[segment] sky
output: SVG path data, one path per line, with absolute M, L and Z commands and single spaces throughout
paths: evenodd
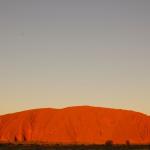
M 150 24 L 150 0 L 0 0 L 0 114 L 10 113 L 24 110 L 34 108 L 52 107 L 57 108 L 80 105 L 86 105 L 126 109 L 139 111 L 150 115 Z

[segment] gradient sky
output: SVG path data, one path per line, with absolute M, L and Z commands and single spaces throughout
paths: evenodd
M 32 108 L 51 107 L 64 107 L 72 105 L 91 105 L 117 108 L 130 109 L 150 114 L 150 0 L 0 0 L 0 114 L 8 113 Z

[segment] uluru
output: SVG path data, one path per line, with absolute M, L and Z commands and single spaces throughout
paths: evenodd
M 126 110 L 106 108 L 101 107 L 81 106 L 73 106 L 75 107 L 70 107 L 59 109 L 48 108 L 36 109 L 28 110 L 11 114 L 1 115 L 0 118 L 0 143 L 38 143 L 61 144 L 103 144 L 107 142 L 107 141 L 111 141 L 116 144 L 123 144 L 127 142 L 127 141 L 133 144 L 150 144 L 150 116 L 137 112 Z

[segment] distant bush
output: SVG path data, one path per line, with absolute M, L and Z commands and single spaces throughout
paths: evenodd
M 126 142 L 127 147 L 128 146 L 130 145 L 130 141 L 128 139 Z
M 113 144 L 113 141 L 111 140 L 107 140 L 105 143 L 105 145 L 110 146 L 114 145 Z

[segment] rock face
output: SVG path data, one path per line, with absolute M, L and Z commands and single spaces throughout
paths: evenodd
M 102 144 L 107 142 L 111 140 L 115 144 L 124 144 L 128 141 L 132 144 L 146 144 L 150 143 L 150 117 L 146 115 L 137 112 L 115 109 L 97 107 L 83 106 L 76 107 L 71 107 L 60 109 L 49 109 L 51 108 L 31 110 L 0 116 L 0 142 L 23 143 L 44 143 L 57 144 L 55 143 L 64 144 Z

